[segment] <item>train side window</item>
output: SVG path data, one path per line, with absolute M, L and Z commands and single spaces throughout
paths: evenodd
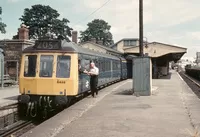
M 99 60 L 98 64 L 99 72 L 103 71 L 102 70 L 101 60 Z
M 115 70 L 117 70 L 117 62 L 115 60 Z
M 111 61 L 109 61 L 109 72 L 111 69 Z
M 58 55 L 57 60 L 57 66 L 56 77 L 59 78 L 69 78 L 70 76 L 70 71 L 71 57 L 69 56 Z
M 109 69 L 108 66 L 109 68 L 108 64 L 108 61 L 106 61 L 106 71 L 110 70 Z
M 120 69 L 120 63 L 117 63 L 117 69 Z
M 115 61 L 113 59 L 112 64 L 112 70 L 115 70 Z
M 90 60 L 84 59 L 81 61 L 81 65 L 84 69 L 89 70 L 90 68 Z
M 107 63 L 108 67 L 108 71 L 110 71 L 110 68 L 109 63 L 110 63 L 109 59 Z
M 95 62 L 95 66 L 99 68 L 99 63 L 97 59 L 95 59 L 94 62 Z
M 103 60 L 102 63 L 102 72 L 105 72 L 105 60 Z
M 108 71 L 110 71 L 110 61 L 108 59 Z
M 104 70 L 107 71 L 107 61 L 105 59 L 104 64 Z
M 53 69 L 53 57 L 54 59 L 53 55 L 41 55 L 40 60 L 40 71 L 39 76 L 42 77 L 52 77 Z
M 116 70 L 116 63 L 117 62 L 113 61 L 113 70 Z
M 24 66 L 24 77 L 35 77 L 36 75 L 36 69 L 37 55 L 26 55 L 24 61 L 25 59 Z
M 101 68 L 101 58 L 98 59 L 98 65 L 99 71 L 100 73 L 102 69 Z

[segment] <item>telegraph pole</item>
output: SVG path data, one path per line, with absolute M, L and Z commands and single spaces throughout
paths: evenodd
M 139 0 L 139 48 L 140 56 L 141 56 L 145 55 L 143 53 L 143 0 Z

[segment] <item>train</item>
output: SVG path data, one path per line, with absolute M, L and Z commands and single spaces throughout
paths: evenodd
M 44 118 L 51 111 L 60 108 L 66 107 L 69 102 L 78 96 L 90 92 L 90 77 L 86 74 L 78 70 L 80 66 L 88 71 L 90 62 L 93 61 L 99 69 L 98 84 L 98 88 L 111 83 L 127 79 L 127 61 L 122 54 L 116 55 L 107 54 L 98 52 L 88 49 L 82 47 L 75 43 L 62 40 L 42 39 L 35 41 L 35 45 L 24 49 L 21 56 L 20 70 L 19 83 L 19 89 L 20 95 L 18 96 L 19 110 L 20 114 L 28 116 L 35 117 L 38 115 L 42 115 Z
M 200 81 L 200 66 L 195 65 L 197 66 L 191 66 L 193 65 L 189 64 L 185 66 L 185 73 L 190 76 Z

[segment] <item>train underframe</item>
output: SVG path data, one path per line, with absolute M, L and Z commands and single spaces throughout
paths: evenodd
M 49 112 L 58 111 L 62 110 L 68 106 L 74 101 L 76 97 L 83 96 L 81 97 L 87 96 L 90 91 L 86 91 L 79 94 L 76 96 L 59 96 L 41 95 L 37 95 L 23 94 L 18 96 L 18 104 L 19 102 L 18 109 L 19 115 L 22 117 L 30 117 L 32 118 L 37 117 L 45 119 L 49 113 Z M 125 78 L 121 78 L 112 82 L 116 82 L 127 79 Z M 101 86 L 107 86 L 105 84 Z M 98 89 L 101 87 L 100 85 L 98 88 Z
M 36 95 L 29 95 L 23 94 L 18 97 L 18 104 L 19 102 L 18 109 L 19 115 L 23 117 L 30 117 L 32 118 L 37 117 L 41 117 L 45 119 L 47 117 L 48 113 L 53 111 L 56 110 L 61 110 L 65 108 L 69 105 L 73 98 L 74 97 L 66 96 L 54 96 Z

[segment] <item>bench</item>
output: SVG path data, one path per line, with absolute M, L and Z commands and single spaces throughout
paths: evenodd
M 16 84 L 16 81 L 12 79 L 9 75 L 4 75 L 4 81 L 3 79 L 4 86 L 10 86 Z M 0 78 L 0 85 L 1 83 L 1 76 Z

